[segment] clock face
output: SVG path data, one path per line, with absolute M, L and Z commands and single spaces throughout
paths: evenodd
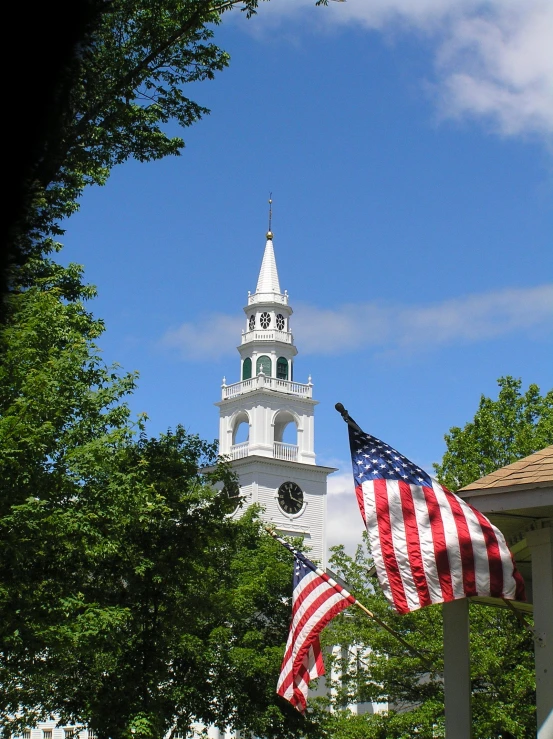
M 236 482 L 233 482 L 228 485 L 225 485 L 222 492 L 225 497 L 224 508 L 227 515 L 233 514 L 238 508 L 241 502 L 240 487 Z
M 278 502 L 282 510 L 286 513 L 291 514 L 295 514 L 299 513 L 303 506 L 303 492 L 299 486 L 295 482 L 288 481 L 281 485 L 278 491 Z

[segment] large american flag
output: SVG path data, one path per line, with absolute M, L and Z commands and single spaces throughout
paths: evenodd
M 489 596 L 506 599 L 525 600 L 524 583 L 502 533 L 480 512 L 449 491 L 416 465 L 380 440 L 349 425 L 349 434 L 356 494 L 360 510 L 367 529 L 377 575 L 385 595 L 397 612 L 404 613 L 432 604 L 473 596 Z
M 306 710 L 309 680 L 322 676 L 325 672 L 319 637 L 321 631 L 340 612 L 357 601 L 353 596 L 301 553 L 293 548 L 281 538 L 274 536 L 278 541 L 293 552 L 294 560 L 292 619 L 280 675 L 277 686 L 277 693 L 287 700 L 302 713 Z

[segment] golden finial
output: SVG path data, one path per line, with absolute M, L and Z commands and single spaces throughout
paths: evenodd
M 269 201 L 268 199 L 269 207 L 269 222 L 268 231 L 266 235 L 267 240 L 272 240 L 273 236 L 271 229 L 272 221 L 272 191 L 269 196 Z

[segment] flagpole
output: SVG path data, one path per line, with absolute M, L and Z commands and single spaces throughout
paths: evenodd
M 377 616 L 362 604 L 353 596 L 355 599 L 355 603 L 360 609 L 380 626 L 387 631 L 393 636 L 408 650 L 423 662 L 430 672 L 436 671 L 434 667 L 421 652 L 407 642 L 398 632 L 393 629 Z M 274 530 L 267 526 L 264 527 L 269 534 L 286 548 L 293 553 L 295 550 L 290 545 L 286 545 L 276 533 Z M 347 590 L 349 593 L 349 585 Z
M 435 671 L 434 666 L 429 662 L 425 656 L 414 647 L 401 637 L 399 633 L 390 627 L 377 616 L 368 609 L 356 599 L 355 604 L 365 613 L 378 624 L 393 636 L 405 647 L 425 664 L 431 673 Z

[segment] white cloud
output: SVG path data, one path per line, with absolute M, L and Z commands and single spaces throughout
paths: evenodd
M 352 471 L 339 471 L 328 477 L 327 518 L 327 548 L 337 545 L 342 544 L 348 554 L 353 555 L 358 545 L 362 543 L 362 538 L 364 527 L 355 496 Z
M 257 18 L 248 25 L 257 35 L 290 17 L 299 28 L 307 21 L 320 28 L 335 29 L 342 25 L 353 24 L 390 35 L 421 34 L 431 42 L 435 77 L 433 81 L 434 98 L 441 117 L 459 118 L 466 116 L 486 119 L 501 135 L 517 135 L 530 133 L 545 136 L 550 142 L 553 131 L 553 3 L 549 0 L 351 0 L 344 3 L 330 3 L 327 8 L 313 8 L 314 0 L 274 0 L 261 8 Z
M 184 323 L 177 327 L 169 330 L 165 333 L 160 342 L 161 347 L 177 350 L 183 360 L 202 361 L 212 359 L 218 359 L 225 355 L 234 353 L 236 344 L 240 340 L 243 318 L 219 314 L 213 314 L 193 323 Z
M 425 350 L 456 342 L 468 343 L 501 337 L 519 331 L 530 332 L 540 328 L 550 329 L 553 324 L 553 284 L 531 288 L 509 289 L 477 295 L 471 295 L 425 306 L 383 306 L 367 303 L 344 305 L 333 311 L 301 304 L 296 307 L 294 330 L 303 353 L 320 354 L 340 354 L 353 351 L 362 344 L 387 350 L 420 348 Z
M 522 3 L 506 2 L 495 4 L 495 12 L 489 17 L 470 17 L 460 19 L 451 26 L 448 38 L 442 43 L 437 56 L 437 67 L 441 82 L 441 99 L 439 104 L 443 115 L 457 117 L 467 114 L 486 117 L 492 121 L 501 134 L 514 135 L 530 132 L 551 136 L 553 129 L 553 3 L 534 0 Z
M 332 310 L 305 304 L 296 304 L 293 328 L 296 341 L 304 354 L 327 354 L 337 355 L 356 351 L 360 345 L 369 346 L 374 350 L 427 350 L 453 343 L 471 343 L 523 332 L 532 335 L 538 332 L 550 331 L 553 326 L 553 284 L 530 288 L 514 288 L 476 295 L 471 295 L 428 305 L 381 305 L 369 303 L 347 304 Z M 193 323 L 185 323 L 166 332 L 161 341 L 161 346 L 177 350 L 184 360 L 203 361 L 233 354 L 240 337 L 243 319 L 222 314 L 212 314 Z

